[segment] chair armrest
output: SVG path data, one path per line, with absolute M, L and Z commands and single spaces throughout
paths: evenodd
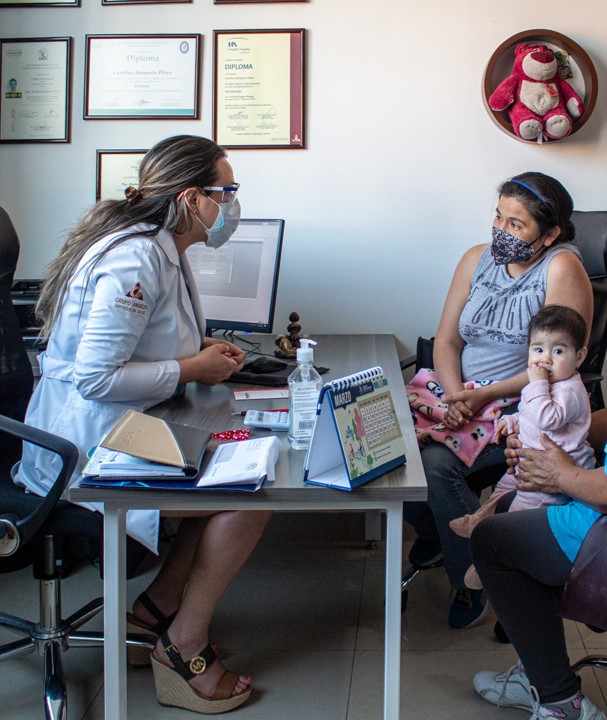
M 78 448 L 70 441 L 35 427 L 23 423 L 8 417 L 0 415 L 0 431 L 9 434 L 59 455 L 62 461 L 62 468 L 48 493 L 37 507 L 35 511 L 25 518 L 18 518 L 15 525 L 19 533 L 20 545 L 29 541 L 42 526 L 61 497 L 75 469 L 79 455 Z
M 415 354 L 407 357 L 401 360 L 400 361 L 400 369 L 403 370 L 415 365 L 417 360 L 417 355 Z
M 603 375 L 599 373 L 591 373 L 581 372 L 581 378 L 588 391 L 592 391 L 595 385 L 603 381 Z

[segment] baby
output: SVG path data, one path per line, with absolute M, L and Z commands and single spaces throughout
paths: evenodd
M 595 467 L 593 451 L 587 440 L 591 410 L 587 391 L 577 370 L 585 358 L 587 351 L 585 345 L 586 323 L 577 311 L 561 305 L 547 305 L 530 320 L 528 335 L 529 343 L 528 368 L 529 384 L 523 388 L 518 413 L 504 416 L 496 422 L 495 440 L 518 430 L 523 447 L 543 449 L 540 438 L 543 432 L 570 455 L 578 466 L 591 469 Z M 568 496 L 517 490 L 517 469 L 513 474 L 505 474 L 498 483 L 489 499 L 475 513 L 451 521 L 450 526 L 457 535 L 469 537 L 476 526 L 483 518 L 496 512 L 516 511 L 535 508 L 551 504 L 563 504 L 569 500 Z M 472 566 L 465 575 L 465 584 L 472 589 L 481 589 L 482 585 L 475 570 Z

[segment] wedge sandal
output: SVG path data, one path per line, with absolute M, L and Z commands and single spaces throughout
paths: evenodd
M 194 657 L 187 662 L 182 659 L 177 648 L 173 645 L 166 631 L 160 638 L 166 654 L 173 667 L 167 666 L 152 653 L 151 659 L 158 702 L 164 706 L 178 707 L 202 714 L 217 714 L 230 711 L 244 704 L 250 696 L 251 688 L 237 695 L 231 695 L 239 679 L 239 674 L 226 670 L 212 696 L 205 696 L 190 685 L 188 681 L 205 672 L 218 658 L 209 644 Z

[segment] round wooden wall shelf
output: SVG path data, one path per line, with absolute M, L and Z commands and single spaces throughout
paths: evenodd
M 487 101 L 500 82 L 512 74 L 514 62 L 514 52 L 516 45 L 522 42 L 537 42 L 548 45 L 552 50 L 564 50 L 569 56 L 573 77 L 567 80 L 581 97 L 584 104 L 584 114 L 578 119 L 573 121 L 573 128 L 569 138 L 578 131 L 589 119 L 594 109 L 598 94 L 597 73 L 589 56 L 578 44 L 563 34 L 554 31 L 542 29 L 535 29 L 521 32 L 504 41 L 494 52 L 488 63 L 483 76 L 483 101 L 486 109 L 492 119 L 499 128 L 516 139 L 527 144 L 536 141 L 523 140 L 515 134 L 507 112 L 492 111 Z

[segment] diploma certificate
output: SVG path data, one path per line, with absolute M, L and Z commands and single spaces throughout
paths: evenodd
M 256 147 L 303 148 L 303 30 L 262 30 L 258 31 L 215 31 L 215 86 L 214 101 L 215 139 L 218 144 L 228 147 Z
M 71 38 L 38 38 L 1 40 L 0 117 L 0 142 L 69 142 L 70 70 Z
M 38 6 L 43 7 L 48 6 L 50 7 L 61 6 L 80 7 L 80 0 L 55 0 L 57 1 L 49 0 L 0 0 L 0 6 L 5 7 L 17 7 Z
M 135 118 L 161 118 L 172 117 L 198 119 L 198 53 L 200 34 L 193 35 L 87 36 L 85 108 L 84 119 Z
M 96 201 L 112 199 L 125 200 L 124 190 L 129 186 L 139 187 L 139 165 L 147 150 L 97 150 L 97 172 Z

